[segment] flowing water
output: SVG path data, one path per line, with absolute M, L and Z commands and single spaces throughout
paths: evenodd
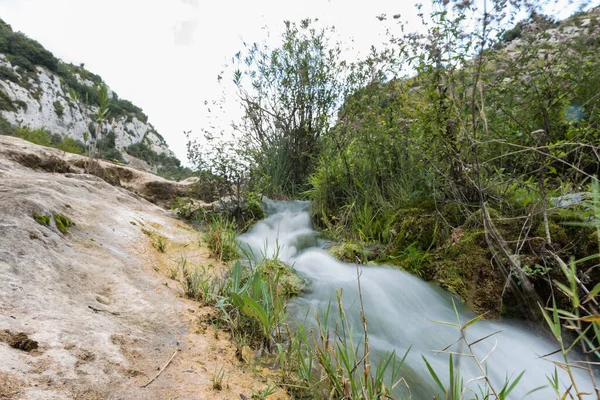
M 409 384 L 413 399 L 431 399 L 435 391 L 433 381 L 421 357 L 425 356 L 443 381 L 447 383 L 448 355 L 435 353 L 455 342 L 460 335 L 456 328 L 433 322 L 438 321 L 456 322 L 452 295 L 436 286 L 400 270 L 383 266 L 367 265 L 360 267 L 360 283 L 369 330 L 372 365 L 385 354 L 395 350 L 400 357 L 412 346 L 402 371 Z M 318 311 L 322 316 L 329 303 L 336 303 L 336 290 L 343 290 L 343 302 L 349 319 L 358 335 L 362 335 L 362 326 L 360 321 L 356 265 L 339 262 L 322 249 L 317 233 L 312 227 L 308 210 L 309 202 L 279 202 L 266 200 L 268 218 L 255 225 L 251 231 L 239 237 L 240 244 L 257 258 L 277 256 L 311 282 L 308 292 L 293 300 L 289 306 L 291 319 L 309 326 L 314 325 L 314 314 Z M 532 390 L 547 384 L 546 376 L 554 372 L 554 365 L 538 357 L 555 351 L 558 347 L 547 338 L 536 334 L 523 323 L 504 321 L 481 321 L 467 328 L 467 337 L 471 342 L 497 331 L 501 332 L 473 347 L 480 360 L 493 350 L 486 363 L 488 374 L 495 387 L 500 388 L 507 377 L 515 377 L 525 370 L 524 376 L 509 398 L 519 399 L 523 398 L 546 400 L 554 397 L 550 387 L 524 396 Z M 461 374 L 465 382 L 482 375 L 474 361 L 463 356 L 459 361 Z M 461 320 L 464 324 L 475 316 L 454 298 Z M 576 370 L 577 381 L 586 391 L 593 393 L 588 376 Z M 408 391 L 399 385 L 395 395 L 405 397 Z M 467 350 L 455 345 L 448 350 L 463 352 Z M 478 381 L 468 385 L 478 393 Z M 562 381 L 567 382 L 566 374 L 559 371 Z

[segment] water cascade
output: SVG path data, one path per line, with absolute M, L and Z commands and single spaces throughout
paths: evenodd
M 448 375 L 448 355 L 436 352 L 455 342 L 460 337 L 457 328 L 440 324 L 432 321 L 457 322 L 453 302 L 455 302 L 462 324 L 476 316 L 466 309 L 460 301 L 444 290 L 398 269 L 375 265 L 360 265 L 359 271 L 365 313 L 368 320 L 371 360 L 374 365 L 384 355 L 394 350 L 400 358 L 412 346 L 402 371 L 409 384 L 413 399 L 431 399 L 436 387 L 421 356 L 425 356 L 446 385 Z M 314 313 L 318 312 L 322 315 L 327 306 L 336 302 L 336 290 L 343 290 L 343 304 L 358 336 L 362 335 L 362 326 L 360 322 L 356 265 L 340 262 L 323 250 L 316 231 L 312 227 L 308 210 L 309 202 L 279 202 L 267 200 L 266 205 L 268 217 L 254 226 L 249 232 L 239 237 L 240 244 L 256 258 L 276 256 L 311 282 L 308 292 L 293 300 L 289 306 L 291 319 L 309 326 L 314 323 Z M 548 384 L 546 377 L 555 372 L 555 365 L 539 357 L 557 350 L 558 346 L 547 337 L 528 328 L 525 322 L 483 320 L 466 329 L 467 338 L 472 342 L 498 331 L 502 331 L 474 346 L 474 352 L 480 360 L 493 350 L 485 365 L 493 385 L 500 389 L 507 376 L 514 378 L 524 371 L 524 376 L 510 398 L 519 399 L 523 398 L 545 400 L 555 397 L 549 387 L 525 395 L 534 389 Z M 464 383 L 483 374 L 471 358 L 460 357 L 460 370 Z M 582 371 L 576 371 L 576 379 L 586 392 L 593 393 L 589 377 Z M 395 394 L 402 398 L 409 392 L 400 384 Z M 470 383 L 468 387 L 477 392 L 482 381 Z M 458 344 L 448 349 L 457 352 L 466 352 Z M 567 374 L 559 369 L 559 376 L 567 385 Z M 596 397 L 592 393 L 588 398 Z

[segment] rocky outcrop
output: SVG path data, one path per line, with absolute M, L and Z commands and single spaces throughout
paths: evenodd
M 225 332 L 213 330 L 210 324 L 213 309 L 184 298 L 181 283 L 174 276 L 185 259 L 188 266 L 212 266 L 222 274 L 227 267 L 208 257 L 208 248 L 199 246 L 200 234 L 167 214 L 164 210 L 120 187 L 111 185 L 95 176 L 80 174 L 85 158 L 38 146 L 10 137 L 0 137 L 0 399 L 150 399 L 232 399 L 266 388 L 269 382 L 245 371 L 236 357 L 236 349 Z M 125 186 L 136 187 L 141 194 L 149 186 L 169 192 L 182 188 L 135 169 L 101 163 L 101 168 Z M 213 391 L 213 371 L 222 371 L 228 381 L 221 391 Z M 161 250 L 155 248 L 150 236 L 159 234 L 164 240 Z M 145 193 L 149 197 L 160 197 L 160 193 Z M 169 361 L 168 367 L 158 372 Z
M 178 182 L 170 181 L 142 170 L 106 161 L 99 160 L 93 170 L 93 174 L 114 186 L 122 187 L 160 206 L 165 207 L 178 196 L 189 196 L 198 182 L 198 178 L 191 178 Z M 84 173 L 89 160 L 87 157 L 64 152 L 60 150 L 36 145 L 18 138 L 7 136 L 0 136 L 0 157 L 17 163 L 28 168 L 66 174 L 80 174 Z

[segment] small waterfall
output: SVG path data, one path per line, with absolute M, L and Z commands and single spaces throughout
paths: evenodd
M 421 357 L 426 357 L 442 381 L 447 385 L 448 355 L 435 353 L 459 339 L 458 329 L 432 321 L 456 322 L 453 300 L 463 324 L 475 317 L 460 301 L 444 290 L 407 273 L 393 268 L 375 265 L 360 265 L 359 269 L 365 313 L 368 320 L 372 364 L 376 364 L 383 355 L 394 350 L 400 358 L 412 345 L 402 373 L 409 384 L 413 399 L 430 399 L 436 393 L 434 383 Z M 329 304 L 336 302 L 336 290 L 343 290 L 343 302 L 355 332 L 363 332 L 360 320 L 356 265 L 339 262 L 319 246 L 318 234 L 312 227 L 308 210 L 309 202 L 279 202 L 267 200 L 266 207 L 269 217 L 255 225 L 252 230 L 238 238 L 241 246 L 258 258 L 277 256 L 312 282 L 309 292 L 293 300 L 289 306 L 291 318 L 307 326 L 314 325 L 314 312 L 322 314 Z M 467 337 L 471 342 L 500 330 L 496 335 L 475 345 L 474 352 L 480 360 L 493 350 L 486 363 L 488 374 L 494 386 L 499 390 L 507 377 L 515 379 L 523 370 L 524 375 L 516 389 L 510 395 L 511 399 L 535 399 L 546 400 L 555 397 L 550 387 L 525 395 L 534 389 L 548 384 L 546 377 L 554 373 L 555 366 L 546 359 L 538 358 L 559 349 L 557 344 L 529 329 L 526 322 L 506 321 L 479 321 L 466 330 Z M 473 359 L 460 357 L 460 374 L 465 382 L 482 375 Z M 595 398 L 589 377 L 582 371 L 574 371 L 581 390 L 591 394 L 587 398 Z M 564 383 L 563 392 L 568 385 L 566 373 L 559 369 L 559 375 Z M 406 389 L 398 386 L 396 396 L 401 397 L 407 394 Z M 457 352 L 467 351 L 457 344 L 448 350 Z M 478 393 L 477 383 L 470 383 L 469 388 Z

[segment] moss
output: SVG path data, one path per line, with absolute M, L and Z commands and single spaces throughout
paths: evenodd
M 485 242 L 483 230 L 471 230 L 465 232 L 461 238 L 442 253 L 437 253 L 437 258 L 431 266 L 428 278 L 439 282 L 441 286 L 456 294 L 464 300 L 471 303 L 473 311 L 479 313 L 488 312 L 488 317 L 498 317 L 501 312 L 501 303 L 504 280 L 501 273 L 493 267 L 490 254 Z
M 266 279 L 264 281 L 272 281 L 276 282 L 276 292 L 277 296 L 282 296 L 286 299 L 299 295 L 304 291 L 307 285 L 306 281 L 296 274 L 294 270 L 278 260 L 266 260 L 264 266 L 263 274 Z M 269 280 L 268 277 L 274 278 Z
M 51 217 L 47 215 L 34 213 L 33 216 L 34 220 L 40 224 L 45 226 L 49 226 L 51 219 Z
M 54 218 L 57 229 L 62 233 L 65 234 L 69 233 L 68 227 L 69 228 L 74 225 L 72 221 L 67 217 L 61 214 L 55 213 L 53 214 Z
M 423 249 L 427 249 L 433 246 L 443 243 L 447 234 L 440 216 L 435 213 L 428 212 L 420 208 L 410 208 L 397 211 L 392 222 L 390 231 L 393 235 L 393 239 L 386 249 L 386 255 L 391 256 L 396 256 L 405 249 L 414 243 Z
M 561 247 L 563 247 L 569 242 L 569 238 L 566 231 L 564 227 L 560 225 L 555 222 L 550 220 L 548 223 L 551 241 Z M 545 224 L 542 221 L 535 230 L 534 234 L 539 237 L 546 238 Z
M 363 263 L 373 260 L 375 257 L 375 252 L 371 250 L 366 248 L 362 245 L 358 243 L 354 242 L 347 242 L 339 244 L 331 246 L 328 250 L 329 253 L 337 259 L 343 262 L 354 263 L 358 262 Z
M 442 209 L 442 213 L 444 217 L 449 224 L 453 226 L 459 226 L 464 224 L 466 220 L 466 213 L 463 205 L 456 203 L 449 203 L 444 205 Z

